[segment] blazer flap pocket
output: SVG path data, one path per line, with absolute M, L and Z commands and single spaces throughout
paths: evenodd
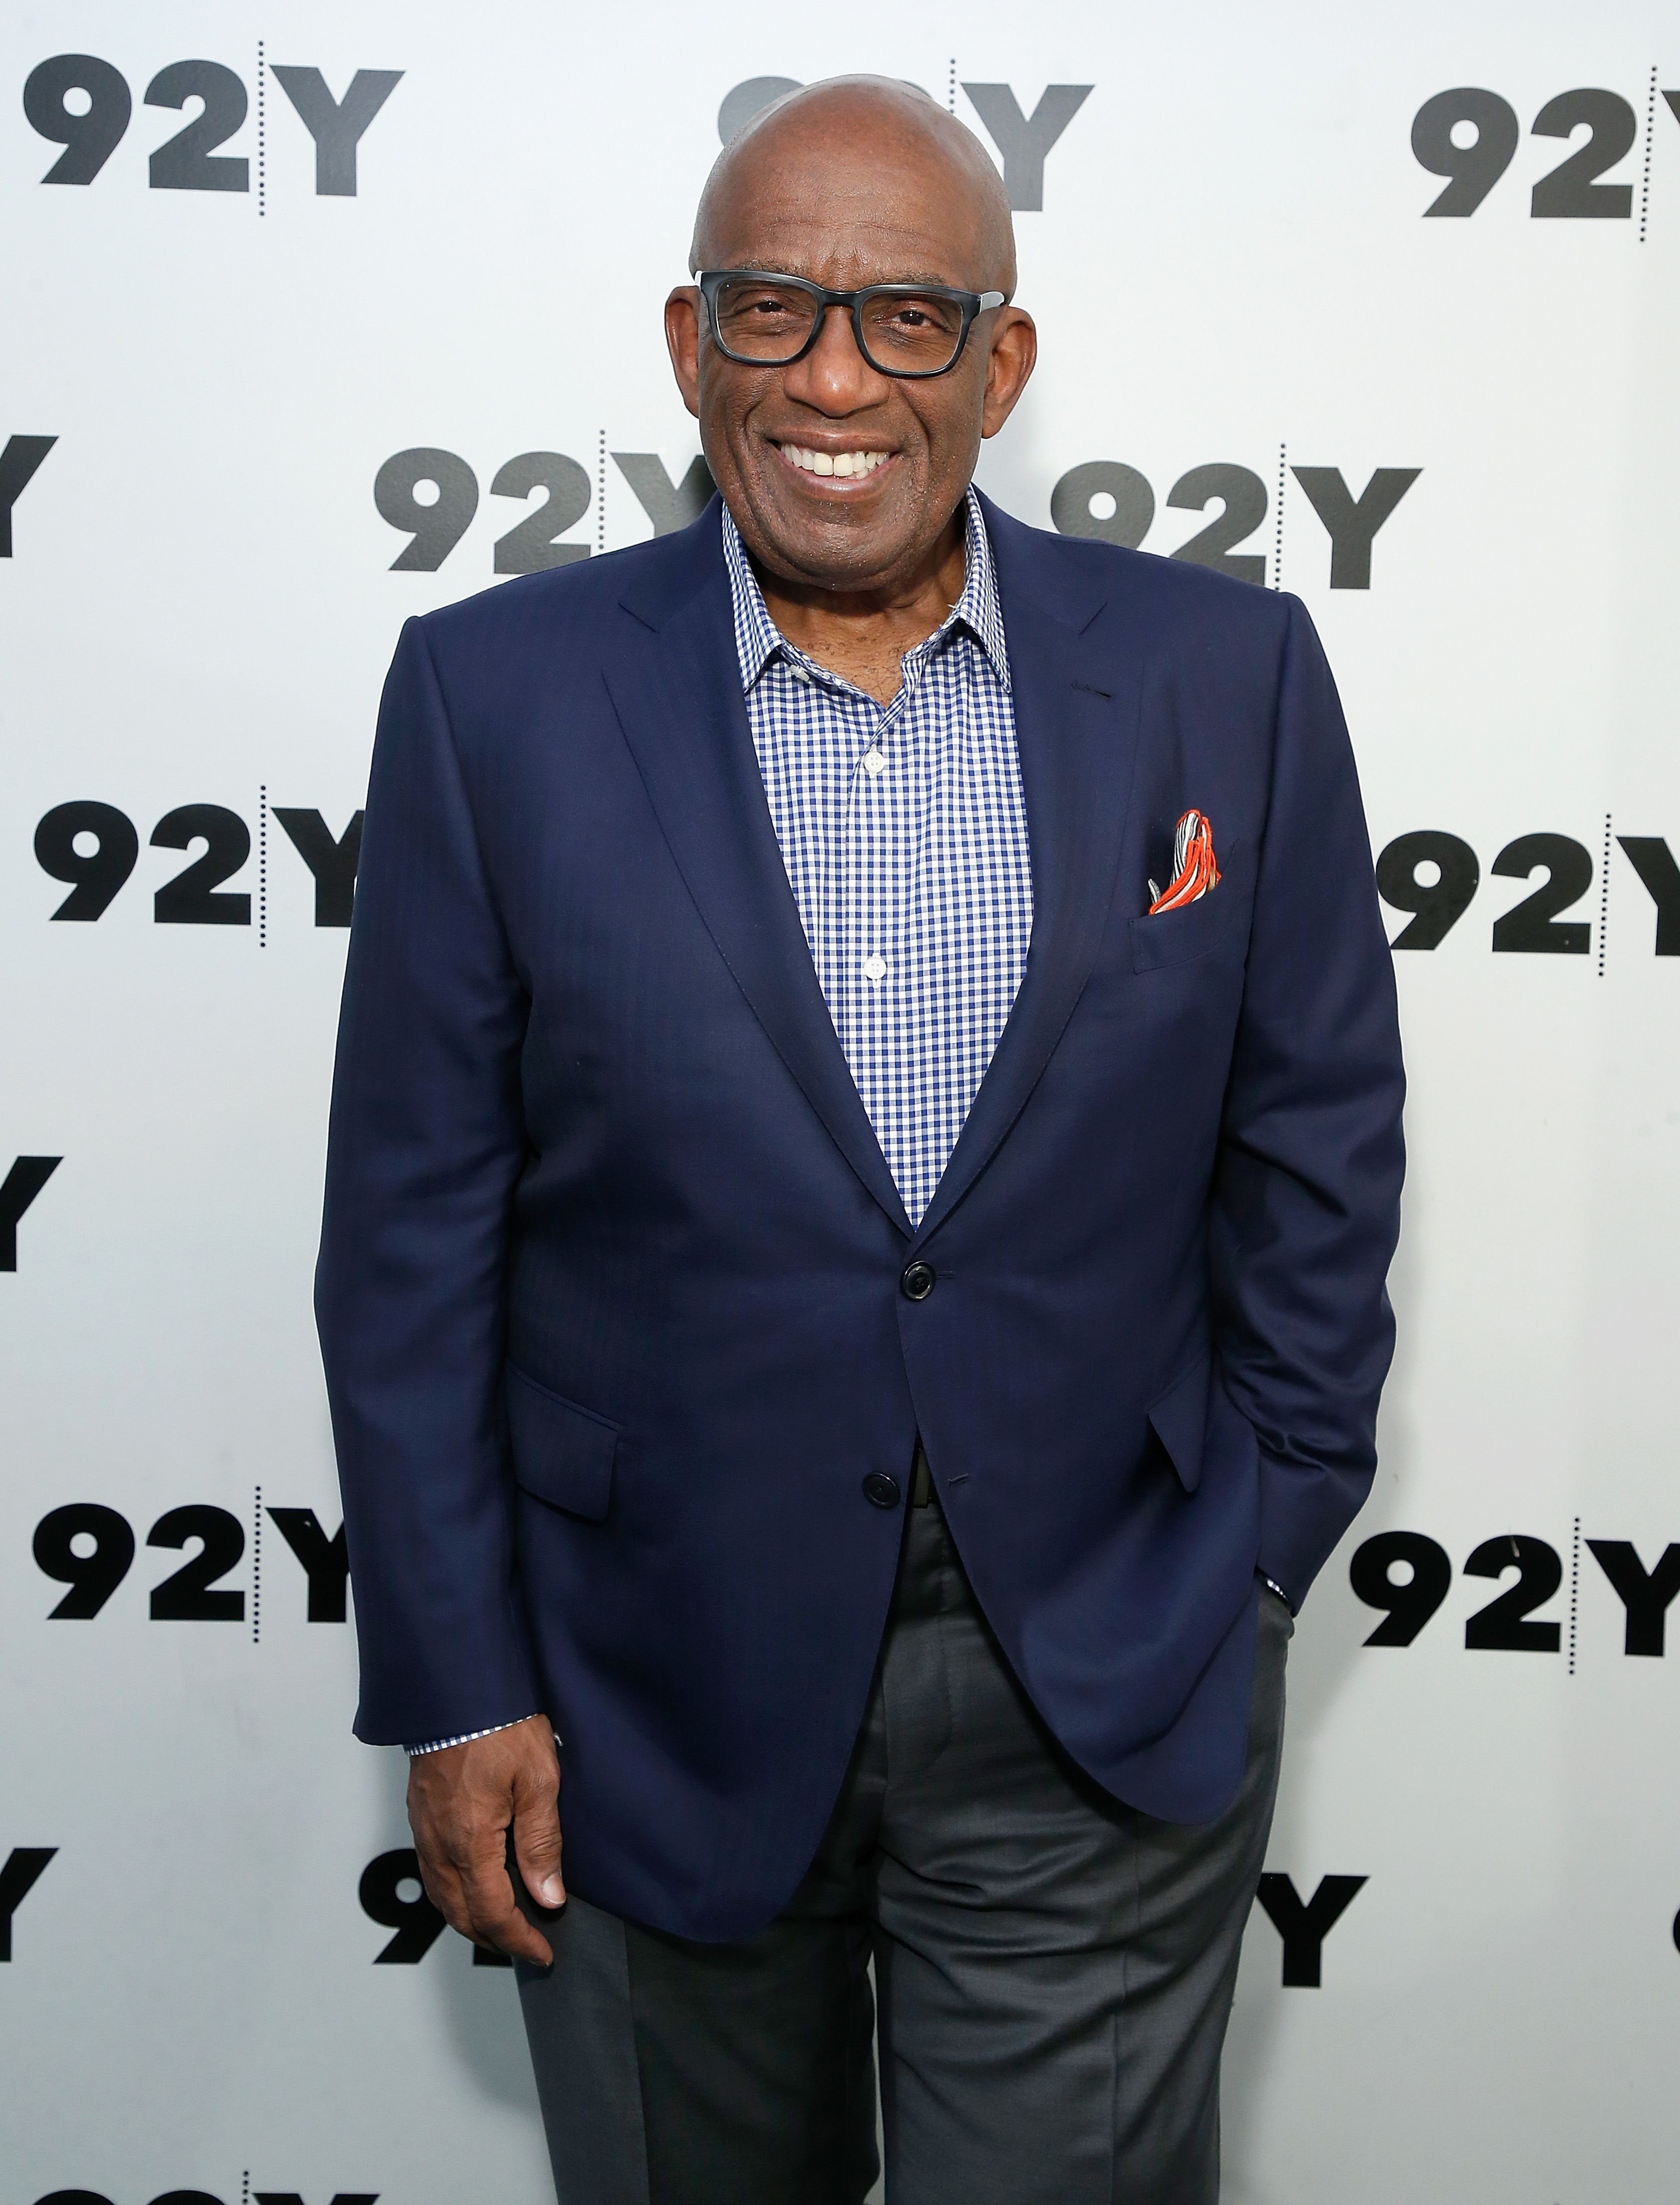
M 1212 1365 L 1210 1356 L 1205 1354 L 1148 1407 L 1148 1418 L 1187 1493 L 1196 1491 L 1202 1474 Z
M 507 1371 L 506 1397 L 514 1477 L 519 1486 L 542 1501 L 588 1521 L 603 1521 L 609 1507 L 620 1426 L 540 1385 L 510 1364 Z

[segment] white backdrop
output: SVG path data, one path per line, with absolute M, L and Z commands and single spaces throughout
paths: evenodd
M 401 618 L 490 585 L 541 473 L 575 516 L 565 540 L 597 551 L 650 532 L 619 453 L 655 455 L 680 484 L 698 445 L 663 360 L 659 308 L 680 279 L 721 104 L 750 80 L 866 68 L 911 78 L 992 126 L 1020 209 L 1021 300 L 1039 315 L 1043 362 L 980 478 L 1006 508 L 1049 526 L 1053 492 L 1077 467 L 1133 469 L 1155 508 L 1145 548 L 1169 553 L 1218 519 L 1205 466 L 1245 524 L 1238 555 L 1300 593 L 1343 683 L 1386 886 L 1440 946 L 1398 954 L 1411 1082 L 1399 1348 L 1371 1504 L 1308 1606 L 1293 1657 L 1290 1755 L 1265 1889 L 1244 1952 L 1226 2089 L 1227 2196 L 1240 2205 L 1641 2205 L 1668 2192 L 1673 2155 L 1680 1810 L 1674 1659 L 1656 1658 L 1680 1523 L 1669 1472 L 1680 1085 L 1680 54 L 1665 69 L 1658 0 L 953 9 L 857 0 L 842 30 L 765 5 L 454 8 L 21 0 L 0 28 L 0 2205 L 86 2193 L 537 2204 L 550 2192 L 510 1978 L 430 1925 L 401 1861 L 401 1757 L 351 1740 L 352 1637 L 330 1554 L 340 1518 L 309 1305 L 342 924 L 318 924 L 300 841 L 326 872 L 320 916 L 341 917 L 378 687 Z M 1143 517 L 1134 475 L 1081 476 L 1057 500 L 1064 525 Z M 1346 507 L 1417 469 L 1372 540 L 1366 578 Z M 211 124 L 154 167 L 204 98 Z

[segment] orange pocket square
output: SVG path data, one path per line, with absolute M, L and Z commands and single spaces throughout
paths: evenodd
M 1214 856 L 1210 824 L 1205 815 L 1193 808 L 1184 812 L 1176 826 L 1173 857 L 1174 875 L 1165 891 L 1159 890 L 1153 878 L 1148 883 L 1153 900 L 1148 910 L 1151 916 L 1180 908 L 1210 893 L 1219 884 L 1220 875 Z

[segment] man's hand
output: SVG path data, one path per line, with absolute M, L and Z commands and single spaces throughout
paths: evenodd
M 540 1906 L 553 1910 L 566 1898 L 561 1875 L 561 1838 L 558 1815 L 559 1763 L 554 1733 L 547 1716 L 539 1715 L 478 1739 L 411 1758 L 407 1803 L 423 1887 L 451 1926 L 482 1946 L 545 1966 L 554 1959 L 550 1946 L 519 1910 L 507 1866 L 507 1834 L 511 1823 L 515 1856 L 525 1887 Z

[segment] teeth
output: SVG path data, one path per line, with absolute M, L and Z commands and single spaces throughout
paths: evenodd
M 852 478 L 870 474 L 891 455 L 884 451 L 862 451 L 832 454 L 788 444 L 780 447 L 785 458 L 799 469 L 820 476 Z

